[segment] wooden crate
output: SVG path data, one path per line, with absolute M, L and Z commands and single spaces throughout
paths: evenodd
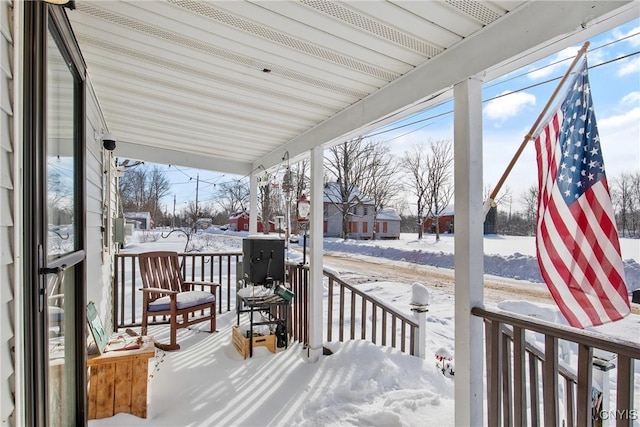
M 89 376 L 88 407 L 88 419 L 97 419 L 110 417 L 118 413 L 129 413 L 139 417 L 146 418 L 147 414 L 147 393 L 148 371 L 148 360 L 155 356 L 155 349 L 152 339 L 143 343 L 142 347 L 138 349 L 108 352 L 98 356 L 88 358 L 87 363 L 90 371 Z
M 240 331 L 238 326 L 232 326 L 232 344 L 245 360 L 249 356 L 250 344 L 249 338 L 246 338 Z M 272 335 L 256 336 L 252 337 L 253 343 L 254 350 L 258 346 L 266 346 L 272 353 L 276 353 L 276 338 L 274 334 L 270 334 Z

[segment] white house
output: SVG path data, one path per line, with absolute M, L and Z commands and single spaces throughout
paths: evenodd
M 327 237 L 342 237 L 343 227 L 343 213 L 346 209 L 348 213 L 348 233 L 347 238 L 356 239 L 369 239 L 373 238 L 375 205 L 371 199 L 361 193 L 357 187 L 353 187 L 347 198 L 343 202 L 340 188 L 340 184 L 335 182 L 325 184 L 323 192 L 323 235 Z
M 81 426 L 87 424 L 86 305 L 93 300 L 107 328 L 112 328 L 112 286 L 114 258 L 118 248 L 111 231 L 117 214 L 117 179 L 122 159 L 137 159 L 251 177 L 250 212 L 257 212 L 258 174 L 310 157 L 311 240 L 308 306 L 309 344 L 304 353 L 309 362 L 317 362 L 322 354 L 322 281 L 323 183 L 323 150 L 453 98 L 456 205 L 455 396 L 457 425 L 485 424 L 483 378 L 483 321 L 471 311 L 483 305 L 482 196 L 482 84 L 640 16 L 637 1 L 588 1 L 324 2 L 174 1 L 0 0 L 0 424 L 4 426 Z M 48 287 L 59 280 L 64 299 L 64 336 L 49 333 L 49 306 L 43 299 Z M 373 223 L 359 220 L 355 236 L 372 235 Z M 353 218 L 371 218 L 367 203 L 359 203 Z M 56 244 L 53 231 L 65 226 L 65 244 Z M 250 217 L 249 233 L 257 233 L 256 216 Z M 55 206 L 64 206 L 67 211 L 56 219 Z
M 400 233 L 401 218 L 393 208 L 384 208 L 376 215 L 374 228 L 375 232 L 375 239 L 399 239 Z
M 136 229 L 145 230 L 150 230 L 153 226 L 153 222 L 151 218 L 151 214 L 148 212 L 125 212 L 124 216 L 127 220 L 127 222 L 134 222 Z

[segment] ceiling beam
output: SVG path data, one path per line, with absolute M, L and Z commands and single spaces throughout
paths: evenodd
M 154 147 L 127 142 L 117 141 L 116 151 L 113 153 L 120 158 L 128 158 L 146 161 L 153 163 L 176 165 L 198 169 L 225 173 L 243 176 L 249 175 L 252 171 L 251 162 L 242 162 L 205 155 L 176 150 Z

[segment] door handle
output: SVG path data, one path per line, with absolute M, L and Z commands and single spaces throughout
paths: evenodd
M 52 274 L 59 274 L 65 270 L 66 268 L 66 264 L 63 264 L 63 265 L 55 267 L 43 267 L 39 269 L 39 274 L 43 275 Z
M 63 265 L 55 267 L 41 267 L 39 270 L 39 274 L 42 275 L 55 274 L 57 277 L 54 278 L 54 283 L 51 284 L 53 290 L 54 288 L 62 285 L 66 268 L 66 264 Z M 45 302 L 47 298 L 46 291 L 46 280 L 40 280 L 39 296 L 38 301 L 38 311 L 43 312 L 45 306 Z

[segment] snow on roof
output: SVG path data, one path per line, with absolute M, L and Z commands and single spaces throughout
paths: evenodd
M 341 197 L 340 184 L 336 182 L 330 182 L 325 184 L 323 194 L 324 192 L 324 203 L 337 203 L 341 202 Z M 362 204 L 373 204 L 373 200 L 366 196 L 361 193 L 360 189 L 354 186 L 348 198 L 348 203 L 353 203 L 356 199 Z
M 393 208 L 386 208 L 384 209 L 383 209 L 377 214 L 376 219 L 379 220 L 396 220 L 400 222 L 401 218 Z

